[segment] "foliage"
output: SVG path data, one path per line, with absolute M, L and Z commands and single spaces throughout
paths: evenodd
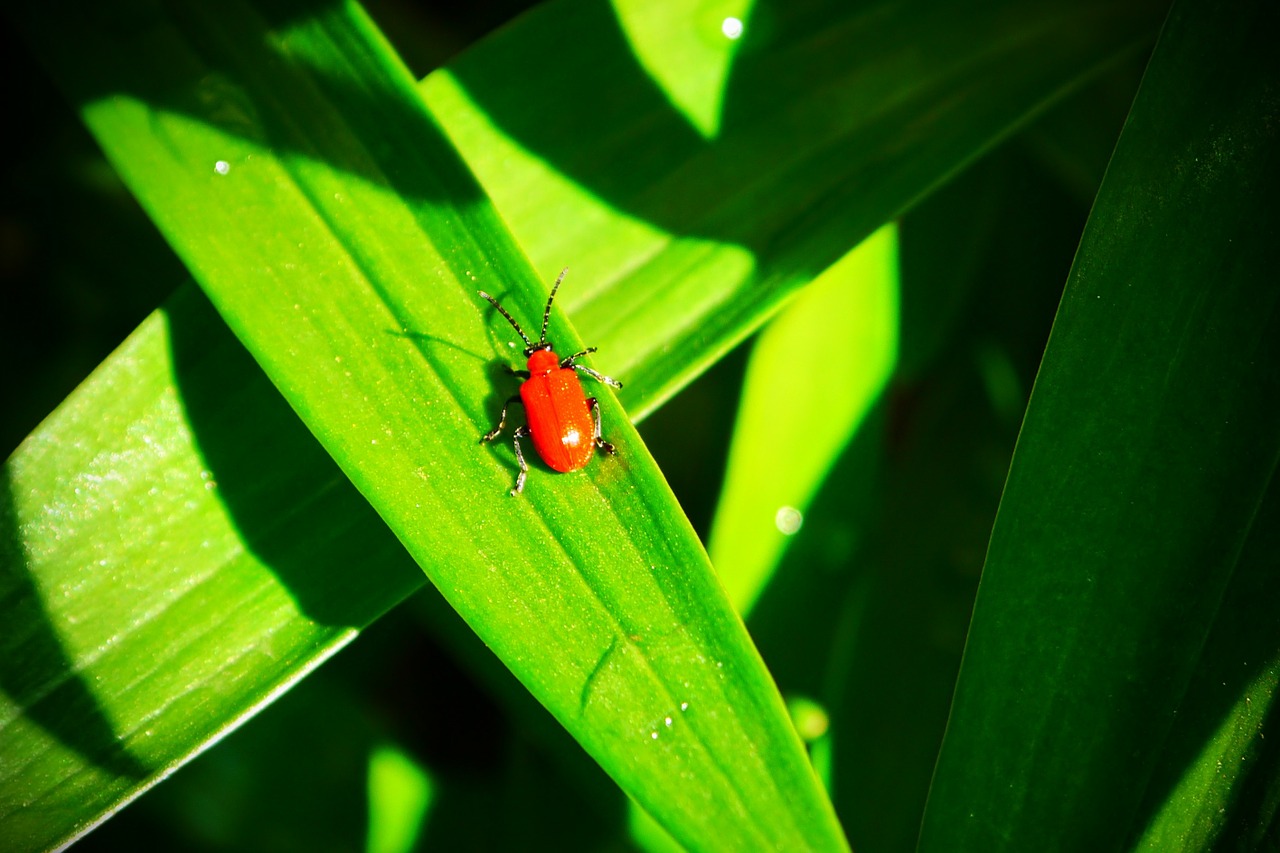
M 21 29 L 191 277 L 12 453 L 0 484 L 0 847 L 39 850 L 79 836 L 145 793 L 81 844 L 136 846 L 135 834 L 190 849 L 685 846 L 698 849 L 932 849 L 1259 847 L 1276 843 L 1276 749 L 1265 739 L 1280 669 L 1274 472 L 1280 452 L 1276 219 L 1276 11 L 1196 0 L 1175 5 L 1136 87 L 1165 7 L 1067 3 L 545 3 L 418 83 L 360 7 L 308 1 L 20 10 Z M 509 498 L 514 453 L 475 442 L 512 389 L 510 328 L 474 295 L 482 287 L 533 326 L 551 277 L 571 265 L 549 336 L 566 353 L 596 344 L 592 365 L 627 382 L 617 397 L 600 387 L 606 433 L 620 453 L 567 476 L 534 466 L 524 496 Z M 102 247 L 111 264 L 166 269 L 165 249 L 144 239 L 145 262 Z M 647 812 L 631 815 L 601 769 Z M 241 733 L 223 736 L 297 685 Z M 776 314 L 747 355 L 739 344 Z M 363 630 L 353 648 L 298 683 Z

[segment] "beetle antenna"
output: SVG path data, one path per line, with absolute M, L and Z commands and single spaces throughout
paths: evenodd
M 519 325 L 498 302 L 495 298 L 482 291 L 478 291 L 479 295 L 493 305 L 498 311 L 511 325 L 517 332 L 529 348 L 534 348 L 533 344 Z M 545 336 L 545 319 L 544 321 L 544 338 Z
M 568 271 L 568 267 L 564 267 L 554 283 L 545 308 L 540 338 L 540 344 L 546 343 L 546 331 L 553 300 L 554 300 L 557 290 Z

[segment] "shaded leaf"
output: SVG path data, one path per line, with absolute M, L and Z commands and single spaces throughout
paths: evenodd
M 1276 213 L 1270 189 L 1277 185 L 1276 58 L 1268 37 L 1280 24 L 1273 6 L 1186 2 L 1174 9 L 1154 56 L 1089 221 L 1028 408 L 990 544 L 952 712 L 925 818 L 921 849 L 1019 849 L 1051 839 L 1062 849 L 1118 847 L 1146 826 L 1142 803 L 1214 620 L 1229 620 L 1220 603 L 1252 536 L 1280 451 L 1279 292 L 1274 286 Z M 1268 661 L 1275 653 L 1274 634 L 1251 654 Z

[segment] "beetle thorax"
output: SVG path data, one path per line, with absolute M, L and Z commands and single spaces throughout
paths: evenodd
M 535 350 L 528 356 L 527 368 L 530 374 L 535 376 L 547 374 L 559 368 L 559 358 L 550 348 Z

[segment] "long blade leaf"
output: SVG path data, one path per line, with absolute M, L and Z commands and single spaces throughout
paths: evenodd
M 920 845 L 923 850 L 996 850 L 1051 845 L 1059 849 L 1115 849 L 1144 829 L 1141 804 L 1214 621 L 1232 621 L 1220 608 L 1228 585 L 1263 517 L 1258 515 L 1280 455 L 1280 291 L 1274 286 L 1280 251 L 1274 189 L 1280 180 L 1274 88 L 1280 69 L 1271 40 L 1280 23 L 1274 3 L 1228 4 L 1191 0 L 1175 7 L 1156 50 L 1089 221 L 1033 392 L 993 532 L 946 737 L 933 784 Z M 1248 657 L 1266 662 L 1275 656 L 1274 630 Z

